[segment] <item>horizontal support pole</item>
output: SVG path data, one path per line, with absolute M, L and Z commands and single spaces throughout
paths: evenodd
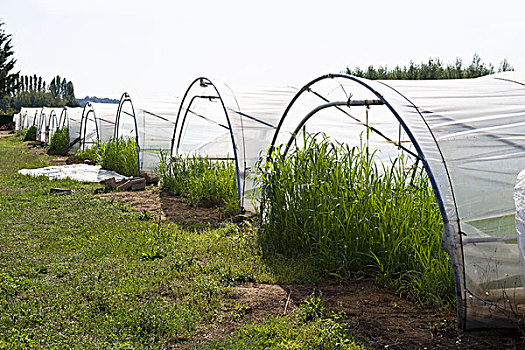
M 511 236 L 490 237 L 469 238 L 463 238 L 462 242 L 465 244 L 488 243 L 495 242 L 504 242 L 515 241 L 519 240 L 517 235 L 513 235 Z

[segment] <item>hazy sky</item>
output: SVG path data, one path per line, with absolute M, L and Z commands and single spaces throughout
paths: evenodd
M 300 85 L 321 74 L 341 71 L 347 66 L 389 65 L 406 65 L 411 59 L 418 63 L 431 57 L 440 57 L 447 63 L 460 56 L 466 63 L 476 51 L 485 62 L 497 65 L 505 56 L 517 70 L 525 70 L 525 34 L 525 1 L 372 1 L 252 1 L 204 0 L 200 1 L 128 0 L 0 0 L 0 18 L 6 23 L 5 30 L 12 34 L 17 60 L 17 68 L 24 74 L 42 75 L 48 82 L 57 74 L 74 81 L 77 97 L 88 95 L 117 98 L 125 91 L 133 91 L 148 96 L 181 96 L 193 78 L 202 75 L 222 80 L 233 86 Z

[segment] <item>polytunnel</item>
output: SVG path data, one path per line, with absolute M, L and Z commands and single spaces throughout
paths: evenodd
M 27 129 L 32 126 L 37 124 L 35 124 L 35 122 L 42 108 L 40 108 L 22 107 L 21 110 L 20 114 L 21 120 L 21 128 L 23 129 Z
M 155 170 L 160 158 L 160 152 L 166 152 L 170 151 L 171 143 L 171 136 L 180 102 L 174 98 L 168 98 L 154 97 L 142 98 L 136 95 L 125 92 L 121 98 L 118 107 L 113 137 L 132 137 L 136 142 L 139 172 L 142 170 Z
M 294 138 L 308 125 L 307 132 L 327 131 L 340 140 L 360 143 L 364 137 L 370 137 L 367 144 L 378 149 L 386 158 L 401 150 L 425 168 L 437 199 L 444 225 L 441 243 L 450 256 L 455 280 L 458 320 L 460 328 L 508 327 L 524 321 L 525 298 L 520 261 L 523 261 L 525 240 L 516 230 L 514 194 L 517 176 L 525 167 L 525 76 L 510 72 L 473 79 L 402 81 L 372 81 L 342 74 L 330 74 L 315 79 L 304 86 L 291 101 L 279 123 L 272 141 L 272 146 L 284 144 L 292 148 Z
M 58 128 L 59 124 L 59 117 L 63 109 L 63 107 L 59 107 L 61 108 L 51 108 L 47 111 L 48 115 L 44 142 L 49 144 L 54 133 Z
M 15 113 L 13 116 L 14 129 L 17 130 L 21 130 L 22 128 L 22 114 L 20 111 L 19 113 Z
M 99 141 L 104 142 L 112 138 L 115 126 L 115 122 L 118 108 L 118 104 L 88 102 L 84 107 L 81 115 L 80 132 L 80 143 L 79 147 L 82 149 L 89 147 Z
M 34 124 L 36 127 L 36 141 L 41 141 L 42 143 L 45 139 L 45 131 L 47 123 L 47 115 L 44 111 L 45 107 L 42 107 L 36 115 L 35 119 Z
M 41 107 L 36 114 L 34 125 L 36 125 L 36 140 L 46 143 L 49 143 L 52 135 L 56 129 L 58 125 L 58 115 L 61 113 L 62 107 Z
M 288 102 L 297 90 L 292 88 L 269 88 L 247 89 L 234 92 L 227 84 L 217 81 L 213 81 L 205 77 L 199 77 L 192 82 L 187 89 L 181 101 L 176 118 L 171 141 L 171 156 L 189 156 L 193 155 L 204 156 L 214 160 L 230 160 L 234 162 L 239 204 L 239 210 L 252 209 L 251 194 L 253 187 L 253 169 L 256 162 L 266 150 L 277 123 Z
M 82 116 L 83 108 L 79 107 L 64 107 L 61 112 L 59 117 L 58 124 L 58 128 L 62 128 L 67 127 L 68 133 L 68 147 L 74 147 L 76 144 L 78 147 L 78 142 L 80 138 L 80 127 Z

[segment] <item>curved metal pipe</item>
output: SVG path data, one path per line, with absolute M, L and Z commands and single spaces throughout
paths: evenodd
M 139 142 L 139 135 L 138 126 L 137 122 L 136 115 L 133 103 L 129 93 L 124 92 L 121 97 L 117 111 L 114 129 L 113 139 L 118 138 L 120 123 L 121 114 L 124 103 L 128 102 L 131 106 L 132 113 L 131 115 L 133 118 L 135 129 L 135 137 L 137 157 L 138 171 L 139 175 L 141 170 L 140 151 L 141 150 Z
M 185 93 L 182 100 L 178 111 L 173 134 L 171 148 L 171 155 L 173 155 L 173 150 L 178 126 L 185 100 L 186 100 L 191 90 L 198 81 L 202 88 L 210 86 L 213 87 L 218 99 L 220 100 L 223 111 L 228 124 L 233 147 L 234 159 L 235 166 L 238 197 L 238 204 L 239 212 L 243 212 L 243 189 L 241 189 L 241 176 L 235 135 L 234 135 L 229 115 L 223 99 L 216 86 L 209 78 L 203 77 L 197 78 L 190 84 Z M 182 130 L 186 119 L 184 118 L 180 127 Z M 177 150 L 181 144 L 179 138 L 177 141 Z M 189 101 L 192 103 L 193 99 Z
M 96 139 L 100 141 L 100 136 L 99 134 L 97 117 L 91 102 L 87 102 L 84 108 L 81 119 L 80 135 L 81 139 L 82 150 L 84 150 L 85 146 L 85 139 L 87 131 L 87 125 L 88 117 L 90 113 L 93 113 L 94 120 L 96 133 Z M 82 128 L 83 130 L 83 136 L 82 133 Z M 86 109 L 88 109 L 87 111 L 86 113 Z

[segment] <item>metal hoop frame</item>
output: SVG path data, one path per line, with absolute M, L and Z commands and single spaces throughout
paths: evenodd
M 419 112 L 419 114 L 433 138 L 436 148 L 439 152 L 443 169 L 447 176 L 447 181 L 439 183 L 434 174 L 418 141 L 403 119 L 393 106 L 377 91 L 366 82 L 359 78 L 345 74 L 327 74 L 314 79 L 302 87 L 291 100 L 284 112 L 277 126 L 271 143 L 268 150 L 267 157 L 271 161 L 271 154 L 275 148 L 275 144 L 280 131 L 290 111 L 300 97 L 306 92 L 310 92 L 312 86 L 323 80 L 340 78 L 349 80 L 364 87 L 374 94 L 386 106 L 399 122 L 416 149 L 418 155 L 422 162 L 427 173 L 437 200 L 443 222 L 445 237 L 452 237 L 456 234 L 461 247 L 458 257 L 454 251 L 448 251 L 451 259 L 455 282 L 457 305 L 458 324 L 461 328 L 465 328 L 466 324 L 466 290 L 465 269 L 460 221 L 456 201 L 452 184 L 447 166 L 439 145 L 436 140 L 432 131 L 424 119 L 416 105 L 396 90 L 384 83 L 385 87 L 391 89 L 397 93 Z M 444 204 L 442 193 L 439 185 L 448 187 L 452 196 L 452 200 L 457 220 L 455 220 L 458 230 L 457 232 L 450 223 L 449 217 Z M 325 100 L 325 104 L 320 105 L 306 116 L 301 122 L 302 125 L 319 111 L 330 107 L 337 108 L 337 106 L 347 102 L 339 102 L 329 103 Z M 289 141 L 287 145 L 286 151 L 296 135 L 296 132 Z
M 84 107 L 81 119 L 80 131 L 81 149 L 84 150 L 85 146 L 85 140 L 87 129 L 87 123 L 89 116 L 90 113 L 92 113 L 96 131 L 96 139 L 100 141 L 100 136 L 98 126 L 98 122 L 96 114 L 91 102 L 88 102 Z
M 120 98 L 119 105 L 117 111 L 114 129 L 113 138 L 117 139 L 119 134 L 120 120 L 123 107 L 125 103 L 130 103 L 132 113 L 123 112 L 132 117 L 134 122 L 135 130 L 135 136 L 137 157 L 138 173 L 140 173 L 141 169 L 141 163 L 140 150 L 141 150 L 139 142 L 139 134 L 136 114 L 132 99 L 129 93 L 124 92 Z
M 177 137 L 176 149 L 178 155 L 178 150 L 181 144 L 182 132 L 187 120 L 187 115 L 193 102 L 198 98 L 216 98 L 219 100 L 227 122 L 232 142 L 233 148 L 235 169 L 238 197 L 238 204 L 239 212 L 243 212 L 243 190 L 241 187 L 241 177 L 238 154 L 236 137 L 235 137 L 231 122 L 231 119 L 224 101 L 216 85 L 209 79 L 205 77 L 199 77 L 192 82 L 187 89 L 180 104 L 175 124 L 171 145 L 171 149 L 170 154 L 173 155 L 175 144 L 175 140 Z M 192 96 L 181 120 L 182 113 L 186 99 L 189 97 L 191 89 L 198 83 L 203 87 L 211 86 L 216 95 L 217 96 Z M 177 132 L 179 125 L 180 120 L 180 131 L 177 136 Z

